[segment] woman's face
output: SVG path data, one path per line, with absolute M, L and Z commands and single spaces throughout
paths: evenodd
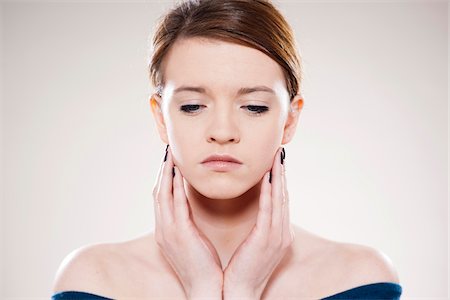
M 255 49 L 227 42 L 194 38 L 177 40 L 166 56 L 162 65 L 165 84 L 162 95 L 158 102 L 161 108 L 159 130 L 164 142 L 169 144 L 173 155 L 175 164 L 188 182 L 200 193 L 208 198 L 221 199 L 228 199 L 240 196 L 258 183 L 266 171 L 270 170 L 276 150 L 291 139 L 293 132 L 285 137 L 285 128 L 290 104 L 284 76 L 281 67 L 267 55 Z M 243 163 L 231 170 L 226 171 L 208 168 L 202 161 L 212 154 L 229 154 Z

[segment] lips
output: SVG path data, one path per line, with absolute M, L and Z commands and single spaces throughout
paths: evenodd
M 208 157 L 204 160 L 203 159 L 202 163 L 218 161 L 221 162 L 231 162 L 235 163 L 242 164 L 242 162 L 230 155 L 226 154 L 215 154 Z
M 224 154 L 216 154 L 208 157 L 202 162 L 202 166 L 203 166 L 209 170 L 215 172 L 223 173 L 226 172 L 230 172 L 238 170 L 242 166 L 242 162 L 241 162 L 235 158 L 230 155 Z

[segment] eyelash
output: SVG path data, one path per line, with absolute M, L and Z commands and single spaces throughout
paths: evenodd
M 250 105 L 246 105 L 248 106 L 244 106 L 244 107 L 257 109 L 256 110 L 249 110 L 251 113 L 257 116 L 259 116 L 262 114 L 263 114 L 269 110 L 270 109 L 266 106 Z M 183 105 L 180 107 L 180 111 L 182 111 L 188 114 L 193 114 L 196 113 L 189 109 L 190 108 L 195 107 L 199 107 L 202 105 Z

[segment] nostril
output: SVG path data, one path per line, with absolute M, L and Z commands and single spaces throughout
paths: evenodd
M 221 144 L 228 143 L 235 143 L 239 142 L 240 138 L 239 138 L 238 134 L 222 134 L 216 133 L 218 134 L 210 134 L 207 139 L 207 142 L 211 143 L 212 142 L 223 143 Z

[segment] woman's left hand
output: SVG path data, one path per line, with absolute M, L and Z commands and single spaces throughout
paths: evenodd
M 277 152 L 272 167 L 271 183 L 269 183 L 269 172 L 266 173 L 263 179 L 259 201 L 259 209 L 256 223 L 252 231 L 243 243 L 237 248 L 224 272 L 224 280 L 223 295 L 225 300 L 234 299 L 260 299 L 262 294 L 271 275 L 291 245 L 294 239 L 294 232 L 291 228 L 289 217 L 289 200 L 286 182 L 284 165 L 281 162 L 281 147 Z

